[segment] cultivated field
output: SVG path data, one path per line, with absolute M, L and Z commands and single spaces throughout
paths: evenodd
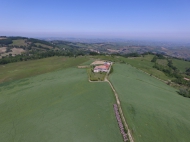
M 5 65 L 0 65 L 0 83 L 8 81 L 18 80 L 19 79 L 33 76 L 45 73 L 70 67 L 76 67 L 77 69 L 77 65 L 89 60 L 88 58 L 82 57 L 73 58 L 65 57 L 49 57 L 51 58 L 46 58 L 37 60 L 33 60 L 20 62 L 7 64 Z
M 100 65 L 105 63 L 105 61 L 94 61 L 94 62 L 90 64 L 92 65 Z
M 7 48 L 5 47 L 0 47 L 0 60 L 5 53 L 6 55 L 5 51 L 6 53 Z
M 44 47 L 50 49 L 54 48 L 51 46 L 50 46 L 43 44 L 39 43 L 35 43 L 35 45 Z
M 7 48 L 5 47 L 0 47 L 0 53 L 2 53 L 6 52 Z
M 174 66 L 176 66 L 181 72 L 185 72 L 188 67 L 189 69 L 190 65 L 190 62 L 182 60 L 172 59 Z
M 157 59 L 156 62 L 157 63 L 163 66 L 167 66 L 168 62 L 166 59 Z
M 78 69 L 73 67 L 71 68 L 63 69 L 58 71 L 44 74 L 29 78 L 27 78 L 12 82 L 0 84 L 0 133 L 1 142 L 64 142 L 123 142 L 122 137 L 114 114 L 113 105 L 115 101 L 114 95 L 108 83 L 89 83 L 85 69 Z M 27 69 L 27 66 L 22 65 L 26 73 Z M 65 58 L 62 58 L 64 63 Z M 34 66 L 37 66 L 35 62 Z M 39 69 L 40 65 L 38 65 Z
M 115 62 L 126 62 L 126 63 L 131 65 L 139 69 L 144 71 L 157 77 L 158 78 L 162 79 L 163 80 L 167 80 L 165 81 L 169 80 L 173 79 L 173 78 L 166 76 L 163 72 L 158 70 L 155 68 L 153 68 L 154 63 L 152 62 L 151 61 L 154 56 L 152 55 L 147 55 L 143 57 L 138 57 L 126 58 L 118 56 L 97 56 L 97 58 L 104 60 L 109 60 Z
M 89 59 L 89 60 L 79 65 L 82 66 L 90 66 L 90 65 L 94 60 L 93 59 Z M 86 58 L 88 58 L 87 56 Z
M 24 39 L 19 39 L 17 40 L 13 40 L 13 43 L 9 45 L 16 46 L 26 46 L 27 44 Z
M 189 131 L 190 133 L 190 110 L 187 108 L 190 108 L 190 99 L 181 96 L 177 93 L 175 89 L 152 77 L 134 68 L 129 65 L 123 64 L 114 64 L 114 72 L 110 75 L 110 79 L 118 94 L 120 99 L 122 108 L 128 124 L 131 130 L 135 140 L 135 142 L 188 142 L 190 138 Z
M 0 49 L 0 54 L 1 52 L 0 58 L 2 58 L 2 56 L 9 56 L 9 54 L 10 54 L 14 55 L 12 56 L 20 54 L 26 51 L 21 48 L 14 48 L 10 49 L 13 50 L 11 52 L 7 52 L 6 54 L 5 50 L 6 52 L 6 47 L 2 47 L 4 48 Z M 4 50 L 4 54 L 3 52 Z
M 130 64 L 135 67 L 144 71 L 157 77 L 163 80 L 170 80 L 173 78 L 166 76 L 162 71 L 156 70 L 158 69 L 153 68 L 154 63 L 152 62 L 151 61 L 153 57 L 153 55 L 147 55 L 143 57 L 137 57 L 133 59 L 126 59 L 126 61 L 129 65 Z

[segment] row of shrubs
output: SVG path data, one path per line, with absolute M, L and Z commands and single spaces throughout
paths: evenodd
M 189 90 L 185 88 L 180 88 L 178 93 L 183 96 L 186 97 L 190 98 L 190 90 Z

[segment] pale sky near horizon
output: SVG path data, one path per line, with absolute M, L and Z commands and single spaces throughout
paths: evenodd
M 1 9 L 0 10 L 1 15 L 0 18 L 0 35 L 14 36 L 45 37 L 62 37 L 91 38 L 122 38 L 152 39 L 161 39 L 190 41 L 190 0 L 50 0 L 0 0 Z

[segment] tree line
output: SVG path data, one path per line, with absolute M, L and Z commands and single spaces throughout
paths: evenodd
M 80 56 L 86 55 L 80 52 L 75 52 L 75 54 L 72 52 L 68 51 L 64 51 L 56 50 L 58 51 L 52 50 L 50 50 L 48 51 L 43 52 L 33 51 L 19 55 L 13 56 L 10 54 L 8 55 L 10 56 L 2 57 L 2 59 L 0 59 L 0 64 L 6 64 L 16 62 L 25 61 L 39 59 L 50 57 L 57 56 L 66 56 L 73 57 L 77 58 L 75 57 Z
M 165 73 L 168 76 L 176 78 L 171 81 L 174 82 L 178 84 L 186 86 L 186 87 L 183 87 L 179 89 L 178 93 L 183 96 L 185 97 L 189 97 L 190 99 L 190 90 L 186 88 L 187 86 L 189 89 L 190 85 L 190 81 L 185 80 L 184 77 L 177 68 L 177 67 L 174 66 L 172 60 L 164 58 L 161 56 L 155 55 L 151 61 L 155 63 L 153 66 L 155 68 L 158 70 L 159 70 Z M 167 62 L 167 66 L 165 66 L 161 65 L 156 62 L 157 60 L 158 59 L 166 59 L 168 63 Z M 190 69 L 189 67 L 186 71 L 186 75 L 190 75 Z

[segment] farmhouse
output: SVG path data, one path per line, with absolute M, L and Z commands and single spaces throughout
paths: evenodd
M 94 72 L 108 72 L 109 71 L 110 65 L 112 63 L 106 62 L 105 61 L 104 65 L 100 65 L 95 67 L 94 70 Z

